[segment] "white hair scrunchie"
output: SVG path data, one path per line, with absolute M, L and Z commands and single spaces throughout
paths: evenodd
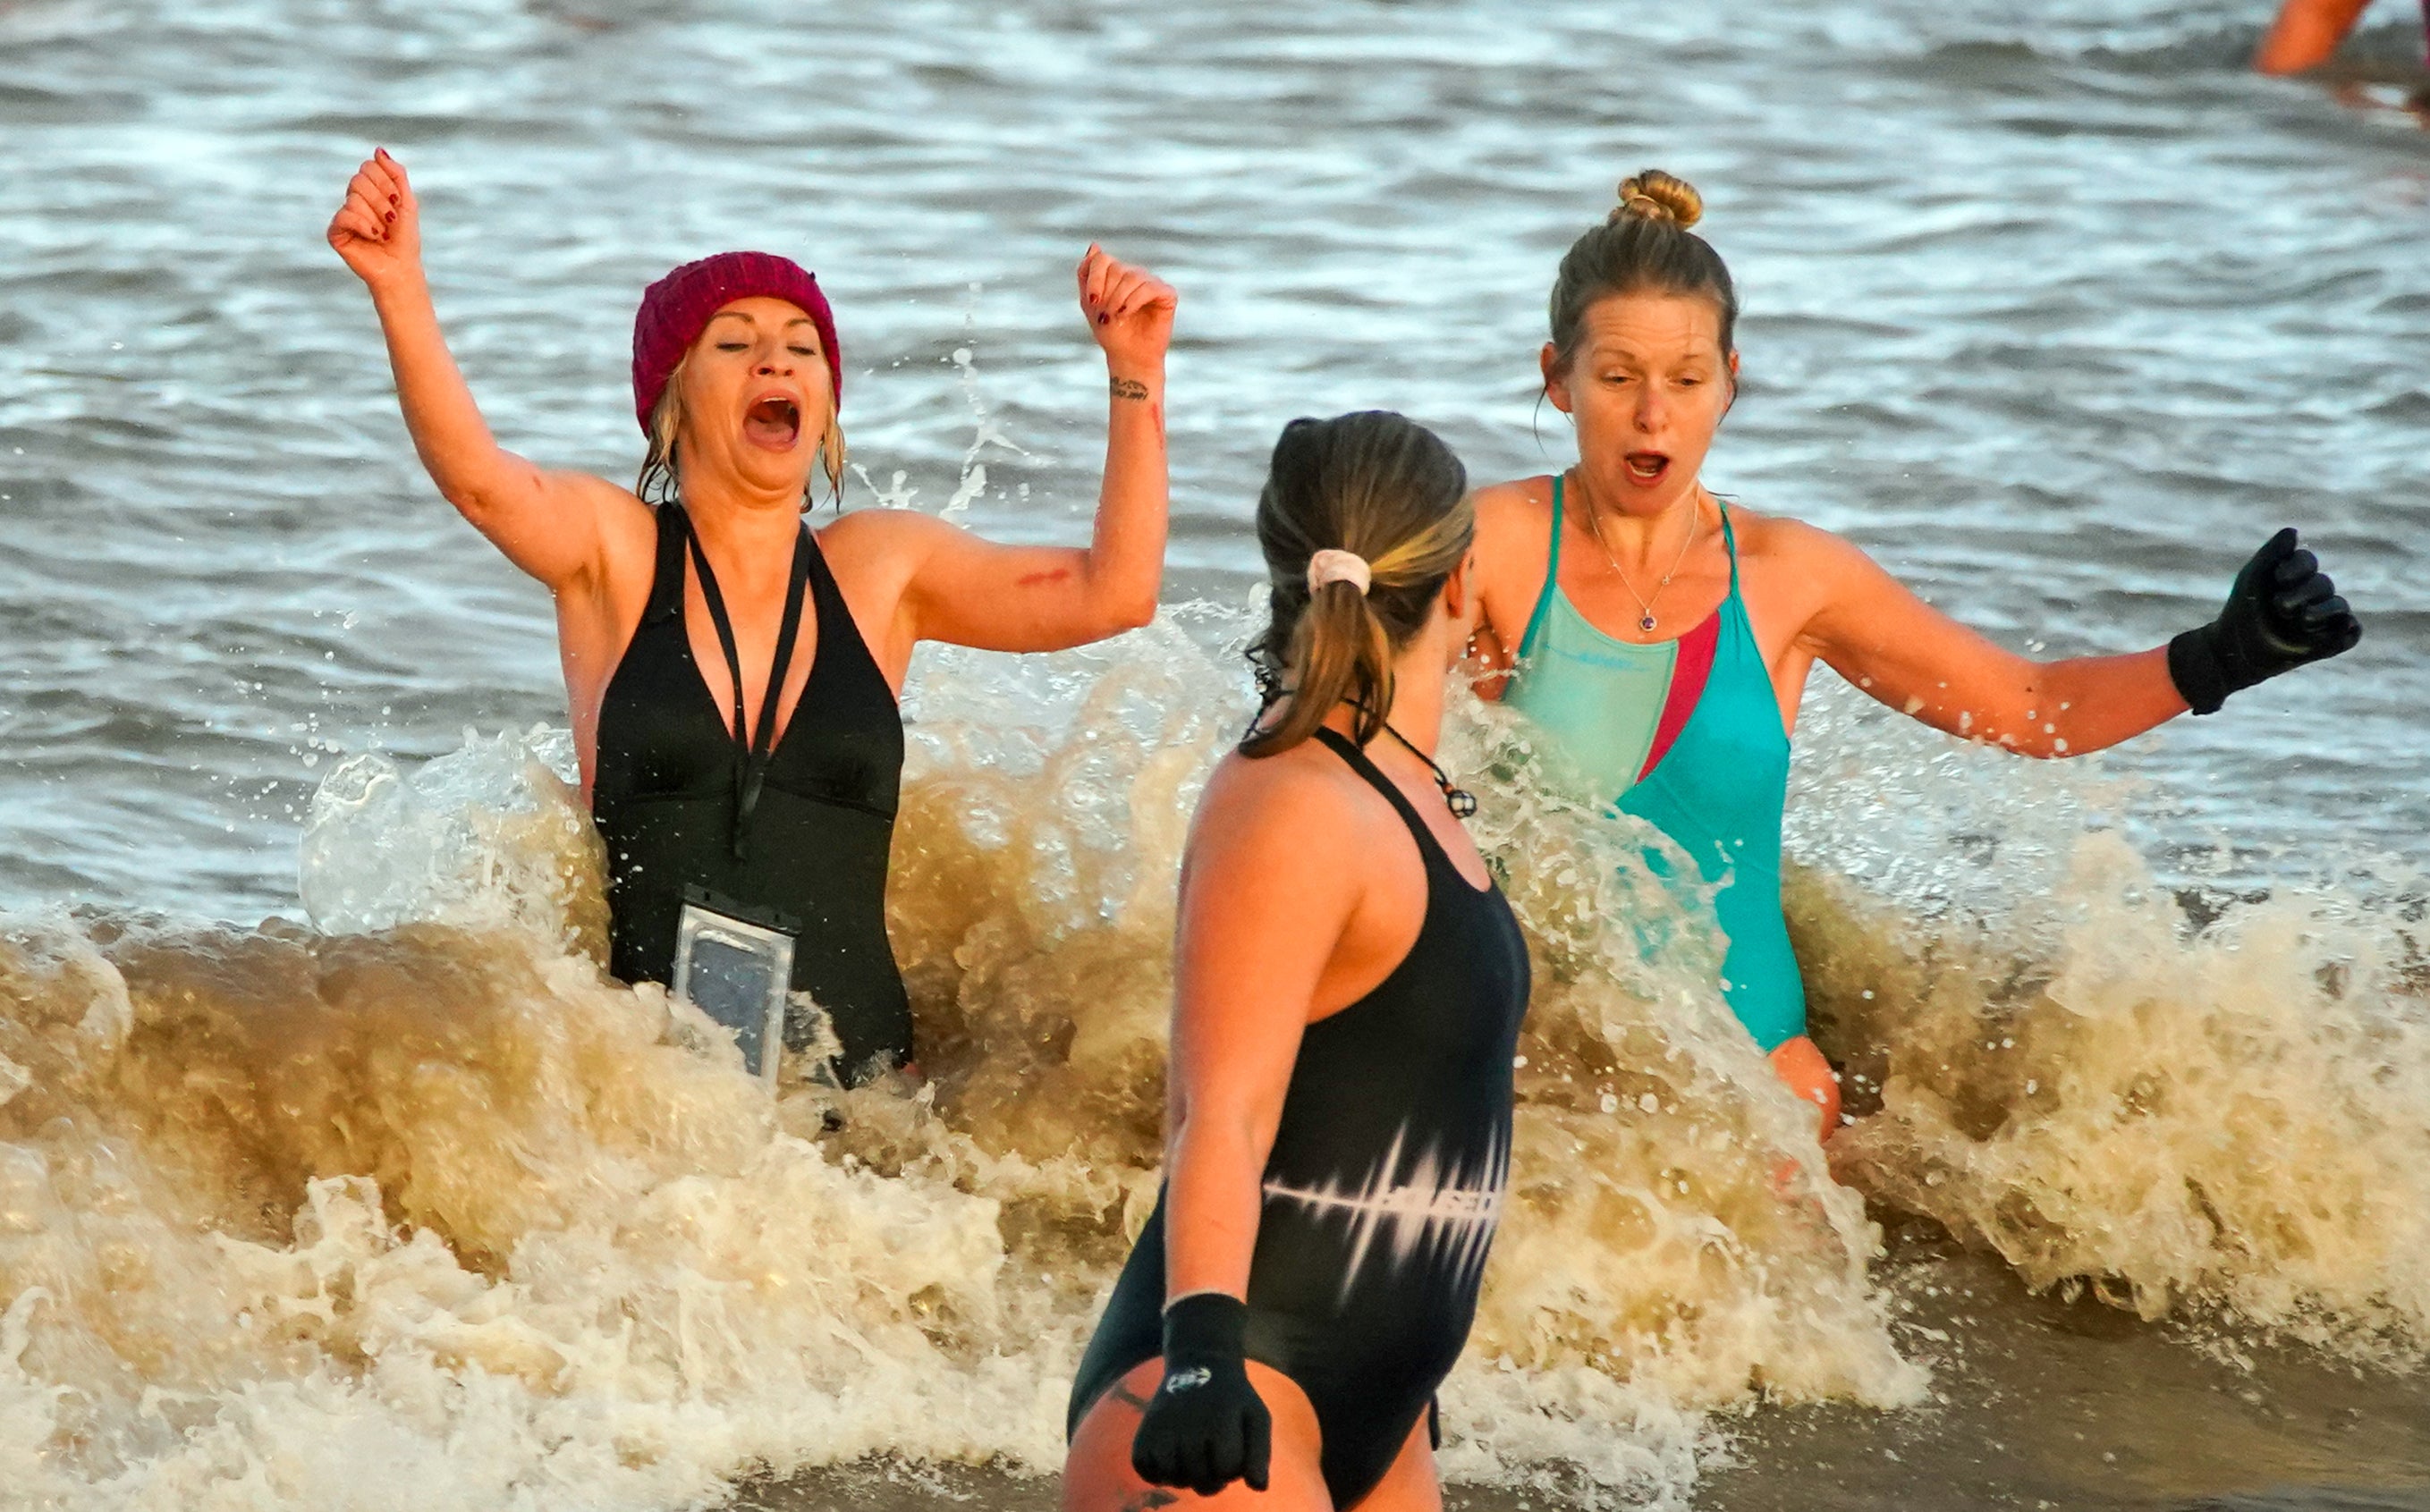
M 1362 597 L 1368 593 L 1372 579 L 1370 563 L 1355 553 L 1344 550 L 1327 548 L 1313 552 L 1306 574 L 1311 594 L 1333 582 L 1348 582 L 1355 586 Z

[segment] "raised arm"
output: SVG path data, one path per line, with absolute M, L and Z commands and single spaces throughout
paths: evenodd
M 601 509 L 632 505 L 631 495 L 602 479 L 584 474 L 549 473 L 497 445 L 444 341 L 421 262 L 417 203 L 403 166 L 381 149 L 358 171 L 326 235 L 334 251 L 367 284 L 390 355 L 402 412 L 421 460 L 442 495 L 524 571 L 557 591 L 574 586 L 598 568 L 602 554 Z
M 2253 66 L 2261 73 L 2279 75 L 2305 71 L 2328 61 L 2367 8 L 2370 0 L 2287 0 L 2256 50 Z
M 2039 662 L 2006 650 L 1920 601 L 1855 545 L 1814 528 L 1777 521 L 1772 528 L 1796 533 L 1790 558 L 1822 595 L 1799 642 L 1872 697 L 1939 729 L 2041 757 L 2081 755 L 2113 745 L 2187 711 L 2212 712 L 2228 694 L 2305 663 L 2340 654 L 2360 640 L 2360 625 L 2293 530 L 2282 530 L 2244 566 L 2219 618 L 2163 645 L 2141 653 Z
M 1003 546 L 925 517 L 906 515 L 890 525 L 916 535 L 917 559 L 903 600 L 912 638 L 1015 652 L 1051 651 L 1093 641 L 1146 623 L 1155 613 L 1163 563 L 1169 498 L 1164 403 L 1164 360 L 1176 302 L 1174 291 L 1143 271 L 1122 264 L 1092 245 L 1078 268 L 1080 304 L 1107 360 L 1109 412 L 1106 463 L 1091 543 L 1085 549 Z

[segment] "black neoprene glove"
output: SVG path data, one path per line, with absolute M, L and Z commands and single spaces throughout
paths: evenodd
M 1215 1293 L 1197 1293 L 1172 1303 L 1163 1314 L 1163 1379 L 1141 1418 L 1132 1446 L 1132 1467 L 1148 1484 L 1184 1488 L 1210 1497 L 1237 1479 L 1259 1493 L 1267 1489 L 1272 1427 L 1271 1414 L 1247 1377 L 1243 1356 L 1247 1306 L 1239 1299 Z
M 2305 664 L 2341 654 L 2359 642 L 2361 624 L 2309 550 L 2300 548 L 2295 528 L 2281 528 L 2239 573 L 2221 615 L 2210 623 L 2176 636 L 2168 646 L 2168 668 L 2173 684 L 2197 715 L 2215 712 L 2228 695 Z

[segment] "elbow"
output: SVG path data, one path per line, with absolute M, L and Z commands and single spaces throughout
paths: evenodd
M 1254 1154 L 1258 1142 L 1244 1118 L 1218 1115 L 1178 1120 L 1167 1134 L 1168 1180 L 1194 1188 L 1211 1180 L 1219 1185 L 1262 1170 L 1264 1157 Z
M 508 512 L 494 494 L 469 488 L 441 488 L 441 494 L 466 523 L 484 537 L 497 541 L 502 519 Z
M 441 497 L 461 515 L 477 526 L 497 509 L 499 490 L 486 470 L 434 463 L 425 456 L 425 468 Z
M 1142 594 L 1128 596 L 1114 606 L 1109 612 L 1110 633 L 1116 634 L 1143 628 L 1153 623 L 1158 606 L 1156 594 L 1152 590 Z
M 1138 585 L 1099 584 L 1091 597 L 1096 639 L 1104 639 L 1144 627 L 1152 623 L 1158 606 L 1159 573 Z
M 469 523 L 488 536 L 503 516 L 507 517 L 537 496 L 537 490 L 524 480 L 486 470 L 453 475 L 431 474 L 442 497 Z

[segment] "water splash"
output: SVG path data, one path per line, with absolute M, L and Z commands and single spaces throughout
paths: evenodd
M 364 753 L 342 760 L 318 787 L 306 816 L 299 849 L 299 893 L 314 927 L 332 934 L 380 930 L 412 920 L 474 928 L 534 930 L 600 959 L 605 959 L 604 850 L 578 806 L 571 736 L 564 730 L 537 725 L 524 734 L 485 737 L 467 729 L 462 748 L 407 772 L 383 754 Z
M 598 872 L 552 736 L 483 737 L 418 771 L 358 756 L 328 779 L 305 840 L 305 889 L 321 928 L 181 929 L 125 920 L 21 919 L 0 933 L 0 1481 L 61 1505 L 674 1506 L 715 1497 L 733 1478 L 872 1454 L 1054 1468 L 1071 1369 L 1157 1185 L 1173 877 L 1196 794 L 1249 708 L 1241 680 L 1201 647 L 1240 638 L 1240 616 L 1199 606 L 1109 645 L 1041 659 L 925 653 L 918 669 L 890 922 L 919 1015 L 926 1087 L 764 1093 L 656 990 L 608 982 L 593 960 Z M 1687 1505 L 1723 1410 L 1763 1395 L 1903 1405 L 1925 1390 L 1867 1270 L 1879 1243 L 1864 1198 L 1933 1216 L 2047 1286 L 2079 1279 L 2147 1312 L 2178 1304 L 2384 1356 L 2426 1321 L 2421 1117 L 2430 1062 L 2409 937 L 2375 906 L 2334 890 L 2239 906 L 2199 934 L 2121 837 L 2038 787 L 1979 788 L 1964 751 L 1939 768 L 1865 755 L 1863 725 L 1824 723 L 1810 836 L 1939 795 L 1901 845 L 1905 872 L 1793 872 L 1792 908 L 1825 1039 L 1849 1064 L 1859 1120 L 1834 1147 L 1848 1187 L 1830 1179 L 1806 1121 L 1710 988 L 1722 943 L 1640 856 L 1658 837 L 1572 806 L 1536 780 L 1528 735 L 1505 710 L 1457 706 L 1445 763 L 1486 798 L 1476 834 L 1525 923 L 1537 974 L 1504 1217 L 1470 1353 L 1445 1390 L 1448 1474 L 1534 1487 L 1573 1504 Z

